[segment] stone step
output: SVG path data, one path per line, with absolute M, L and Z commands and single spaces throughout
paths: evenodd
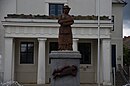
M 41 85 L 35 84 L 25 84 L 22 86 L 52 86 L 49 84 L 45 84 Z M 97 84 L 80 84 L 80 86 L 97 86 Z M 102 86 L 102 85 L 101 84 L 101 86 Z
M 40 85 L 36 84 L 23 84 L 23 86 L 52 86 L 49 84 L 44 84 Z

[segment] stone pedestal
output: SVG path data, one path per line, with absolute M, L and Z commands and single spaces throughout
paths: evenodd
M 51 62 L 51 77 L 52 75 L 51 82 L 51 86 L 80 86 L 80 79 L 79 74 L 80 76 L 79 71 L 80 62 L 81 54 L 77 51 L 52 51 L 49 56 L 50 56 Z M 76 69 L 77 67 L 77 71 Z

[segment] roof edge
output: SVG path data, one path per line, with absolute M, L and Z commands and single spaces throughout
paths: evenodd
M 3 17 L 6 19 L 9 18 L 7 19 L 11 18 L 24 19 L 57 19 L 60 17 L 58 16 L 51 16 L 45 15 L 41 15 L 37 14 L 39 15 L 35 15 L 29 14 L 30 15 L 20 14 L 7 14 L 7 17 Z M 88 15 L 84 16 L 80 15 L 76 16 L 72 15 L 72 17 L 76 20 L 96 20 L 99 18 L 97 16 L 93 15 Z M 109 17 L 110 16 L 100 16 L 100 19 L 103 20 L 110 20 Z

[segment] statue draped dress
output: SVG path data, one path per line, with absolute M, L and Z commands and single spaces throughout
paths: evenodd
M 58 22 L 60 25 L 59 31 L 58 44 L 58 49 L 61 50 L 72 50 L 72 41 L 73 43 L 72 38 L 72 31 L 71 26 L 74 22 L 73 18 L 69 15 L 65 14 L 62 14 L 59 19 Z

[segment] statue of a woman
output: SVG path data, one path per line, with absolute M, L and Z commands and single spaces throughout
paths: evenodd
M 71 8 L 68 7 L 70 6 L 65 5 L 63 8 L 63 13 L 60 17 L 58 21 L 58 22 L 60 25 L 59 32 L 58 45 L 59 45 L 58 48 L 60 50 L 72 50 L 72 41 L 73 43 L 72 38 L 72 33 L 71 26 L 74 22 L 73 18 L 68 14 Z

